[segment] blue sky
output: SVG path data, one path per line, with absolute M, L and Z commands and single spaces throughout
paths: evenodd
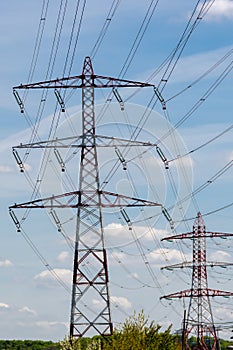
M 215 0 L 192 33 L 162 93 L 167 107 L 165 113 L 159 102 L 155 105 L 142 126 L 141 118 L 153 94 L 153 89 L 148 88 L 135 92 L 120 88 L 120 94 L 125 103 L 125 109 L 122 113 L 119 106 L 113 98 L 105 114 L 100 114 L 109 92 L 96 92 L 96 111 L 99 133 L 128 138 L 139 122 L 141 129 L 137 139 L 156 143 L 161 138 L 160 146 L 170 162 L 168 172 L 155 150 L 131 150 L 126 154 L 127 172 L 121 166 L 106 186 L 107 190 L 145 197 L 161 203 L 167 208 L 175 223 L 175 232 L 172 231 L 165 218 L 149 209 L 142 212 L 128 211 L 134 228 L 132 237 L 127 225 L 118 212 L 105 212 L 104 223 L 108 253 L 113 322 L 116 326 L 135 311 L 143 309 L 148 316 L 165 327 L 172 323 L 174 330 L 180 328 L 184 306 L 183 301 L 159 301 L 160 296 L 192 287 L 190 271 L 161 271 L 160 267 L 192 259 L 192 243 L 161 243 L 160 239 L 165 236 L 191 230 L 198 209 L 203 213 L 208 231 L 233 232 L 233 217 L 232 206 L 211 214 L 209 213 L 232 203 L 232 163 L 233 159 L 232 140 L 232 48 L 233 4 L 232 0 Z M 67 335 L 70 313 L 70 286 L 72 271 L 72 252 L 63 236 L 59 234 L 48 212 L 32 210 L 23 222 L 23 234 L 18 233 L 8 213 L 8 208 L 11 204 L 29 201 L 32 194 L 29 179 L 33 183 L 45 172 L 38 196 L 58 194 L 69 188 L 68 174 L 77 183 L 79 164 L 79 153 L 75 158 L 70 150 L 63 151 L 62 156 L 67 160 L 65 176 L 61 174 L 54 155 L 50 155 L 45 167 L 43 152 L 33 150 L 26 156 L 25 173 L 20 173 L 12 153 L 12 146 L 29 142 L 31 131 L 27 121 L 34 122 L 42 92 L 29 91 L 25 103 L 27 113 L 21 114 L 12 93 L 12 87 L 27 82 L 43 3 L 48 2 L 23 0 L 5 2 L 0 5 L 1 51 L 0 82 L 1 135 L 0 146 L 1 201 L 1 231 L 0 276 L 1 280 L 0 307 L 1 339 L 60 339 Z M 166 66 L 158 72 L 158 68 L 176 46 L 195 6 L 197 1 L 178 0 L 174 2 L 167 0 L 159 1 L 140 43 L 136 36 L 151 1 L 121 0 L 101 44 L 93 59 L 93 66 L 96 74 L 150 82 L 159 86 Z M 69 0 L 54 67 L 48 65 L 58 11 L 57 1 L 50 0 L 44 31 L 32 81 L 44 81 L 51 73 L 51 78 L 62 77 L 76 1 Z M 90 0 L 86 4 L 71 75 L 81 74 L 84 57 L 90 55 L 110 9 L 110 1 L 103 0 L 99 6 L 96 1 Z M 64 136 L 80 133 L 80 91 L 66 95 L 66 112 L 61 118 L 55 135 Z M 212 239 L 207 242 L 208 260 L 232 262 L 232 240 Z M 209 288 L 233 291 L 232 268 L 224 269 L 217 267 L 208 271 Z M 232 321 L 233 308 L 231 299 L 215 298 L 212 302 L 213 315 L 217 323 Z M 50 91 L 38 130 L 38 135 L 43 140 L 47 138 L 56 103 L 54 95 Z M 99 163 L 102 181 L 107 176 L 117 158 L 114 150 L 99 150 Z M 65 232 L 73 240 L 75 229 L 75 212 L 68 210 L 58 214 Z M 135 40 L 138 48 L 127 70 L 122 70 Z M 204 183 L 208 185 L 192 199 L 176 204 Z M 67 290 L 60 285 L 46 268 L 46 263 L 67 285 Z M 135 237 L 139 238 L 144 256 L 140 255 L 134 242 Z M 42 258 L 43 264 L 28 243 L 28 238 Z M 20 221 L 25 211 L 16 210 L 16 214 Z M 150 274 L 145 263 L 145 258 L 155 274 Z M 230 337 L 230 332 L 223 331 L 221 337 Z M 90 306 L 98 308 L 95 300 L 90 300 Z M 216 137 L 214 141 L 196 150 L 200 146 Z M 19 150 L 20 156 L 25 159 L 25 150 Z M 164 138 L 165 133 L 172 130 L 172 136 Z M 172 160 L 193 150 L 188 156 Z M 185 118 L 187 119 L 175 129 L 175 125 Z M 194 106 L 199 106 L 190 116 Z M 207 8 L 212 2 L 206 1 Z M 143 218 L 153 216 L 148 221 Z

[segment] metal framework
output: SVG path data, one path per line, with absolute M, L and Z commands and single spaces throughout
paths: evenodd
M 180 268 L 187 267 L 192 268 L 192 282 L 191 289 L 178 292 L 161 297 L 168 299 L 185 297 L 190 298 L 187 317 L 184 321 L 183 336 L 183 350 L 187 350 L 191 349 L 188 343 L 188 339 L 189 335 L 195 333 L 197 345 L 196 350 L 219 350 L 219 346 L 211 308 L 210 297 L 221 296 L 233 296 L 233 293 L 225 291 L 217 290 L 208 288 L 207 273 L 207 266 L 222 266 L 233 265 L 230 263 L 219 263 L 207 262 L 206 257 L 206 237 L 218 237 L 233 236 L 233 233 L 211 232 L 206 232 L 205 224 L 200 212 L 198 212 L 193 228 L 193 232 L 185 233 L 164 238 L 161 240 L 186 239 L 193 239 L 193 261 L 169 266 L 165 267 L 165 269 L 171 270 L 175 268 Z M 212 344 L 207 343 L 206 336 L 211 337 L 212 339 Z
M 38 142 L 28 145 L 20 145 L 12 149 L 17 156 L 16 148 L 23 148 L 27 147 L 34 148 L 68 147 L 66 142 L 72 142 L 72 147 L 81 147 L 81 153 L 79 183 L 79 189 L 76 191 L 14 205 L 10 207 L 11 216 L 19 231 L 20 225 L 12 209 L 23 208 L 77 208 L 77 217 L 75 246 L 73 270 L 73 283 L 71 308 L 70 337 L 81 337 L 92 332 L 103 335 L 110 335 L 113 331 L 110 308 L 109 283 L 107 257 L 104 241 L 102 207 L 117 207 L 121 208 L 143 206 L 161 206 L 160 204 L 142 199 L 134 198 L 101 190 L 100 185 L 97 152 L 98 142 L 102 146 L 133 146 L 137 145 L 144 146 L 149 146 L 153 144 L 96 135 L 94 95 L 95 88 L 138 87 L 154 86 L 150 84 L 94 75 L 90 57 L 85 57 L 82 74 L 78 76 L 47 81 L 15 87 L 13 92 L 19 96 L 16 89 L 32 89 L 45 88 L 50 89 L 81 88 L 82 92 L 82 136 Z M 98 307 L 97 311 L 90 307 L 90 300 L 94 300 Z M 22 171 L 23 165 L 18 156 L 17 161 Z M 56 89 L 63 109 L 64 104 Z M 21 113 L 24 105 L 20 100 Z

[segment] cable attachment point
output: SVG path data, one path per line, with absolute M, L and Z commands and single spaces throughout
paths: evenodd
M 127 170 L 127 167 L 126 162 L 124 157 L 120 151 L 117 147 L 115 147 L 115 151 L 119 159 L 123 166 L 123 170 Z
M 12 209 L 9 209 L 9 213 L 13 221 L 16 226 L 17 230 L 17 232 L 21 232 L 21 227 L 19 222 L 15 214 Z
M 156 146 L 156 149 L 158 154 L 163 162 L 165 166 L 165 169 L 169 169 L 169 165 L 168 161 L 166 157 L 159 146 Z
M 112 91 L 113 93 L 120 105 L 121 110 L 123 111 L 124 109 L 124 103 L 117 89 L 115 88 L 113 88 Z
M 65 105 L 60 93 L 56 88 L 54 91 L 54 92 L 58 102 L 60 105 L 62 113 L 63 112 L 65 112 Z
M 131 229 L 132 231 L 132 224 L 130 219 L 128 215 L 125 210 L 126 209 L 120 208 L 120 211 L 124 219 L 128 225 L 130 231 Z
M 162 207 L 162 212 L 165 217 L 170 224 L 171 229 L 173 230 L 174 228 L 174 223 L 170 215 L 165 207 Z
M 12 152 L 13 152 L 14 157 L 20 169 L 20 172 L 24 172 L 24 166 L 22 161 L 17 151 L 15 151 L 17 150 L 13 148 Z
M 60 232 L 62 231 L 62 226 L 60 221 L 54 209 L 51 209 L 50 212 L 49 212 L 53 219 L 57 227 L 59 233 Z
M 60 164 L 61 168 L 61 171 L 64 172 L 65 172 L 65 165 L 61 156 L 59 152 L 55 147 L 54 149 L 54 153 L 57 159 L 59 164 Z
M 163 111 L 164 110 L 166 110 L 166 105 L 165 101 L 160 92 L 156 86 L 154 86 L 154 91 L 157 97 L 161 103 Z
M 24 113 L 24 105 L 19 95 L 17 90 L 13 89 L 13 94 L 16 100 L 16 101 L 20 108 L 20 112 L 23 113 Z

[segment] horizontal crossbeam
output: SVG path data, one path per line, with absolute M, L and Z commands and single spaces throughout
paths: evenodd
M 73 136 L 61 138 L 57 138 L 52 140 L 42 141 L 26 144 L 22 144 L 22 143 L 18 145 L 13 147 L 13 149 L 29 148 L 55 148 L 53 147 L 60 148 L 79 148 L 88 146 L 85 140 L 85 135 L 81 136 Z M 95 140 L 95 146 L 100 147 L 125 147 L 127 146 L 132 147 L 139 146 L 154 147 L 158 146 L 155 143 L 138 141 L 134 140 L 112 137 L 96 135 L 92 138 Z
M 193 268 L 193 261 L 189 261 L 191 262 L 185 262 L 171 265 L 167 266 L 161 268 L 161 270 L 165 269 L 168 270 L 172 270 L 178 268 Z M 225 262 L 206 262 L 206 266 L 209 267 L 220 267 L 224 268 L 228 266 L 232 266 L 233 264 L 233 263 Z
M 193 232 L 184 233 L 167 237 L 162 238 L 161 241 L 166 241 L 164 240 L 171 241 L 177 239 L 195 239 L 198 237 L 197 234 L 192 231 Z M 205 231 L 205 233 L 200 237 L 199 235 L 199 238 L 206 237 L 204 238 L 224 237 L 233 236 L 233 233 L 215 232 Z
M 13 88 L 14 89 L 38 89 L 43 88 L 47 89 L 62 88 L 66 89 L 69 88 L 85 88 L 87 79 L 86 80 L 87 75 L 79 75 L 71 77 L 58 78 L 53 80 L 43 81 L 34 83 L 26 84 L 22 84 Z M 98 75 L 92 74 L 88 78 L 88 87 L 99 88 L 103 88 L 126 87 L 135 87 L 133 88 L 142 87 L 155 87 L 155 85 L 144 82 L 133 81 L 124 79 L 120 79 Z M 90 83 L 91 80 L 91 85 Z
M 70 192 L 58 195 L 35 200 L 19 204 L 15 204 L 9 207 L 10 209 L 27 208 L 67 208 L 90 207 L 101 207 L 105 208 L 120 207 L 131 207 L 154 206 L 161 206 L 161 204 L 154 202 L 146 200 L 133 197 L 129 197 L 124 195 L 117 194 L 110 192 L 99 190 L 100 191 L 78 191 Z M 101 201 L 100 203 L 92 201 L 90 205 L 90 197 L 94 198 L 97 194 L 101 195 Z
M 212 297 L 219 296 L 228 297 L 233 296 L 233 294 L 232 292 L 217 290 L 206 288 L 204 289 L 193 289 L 185 290 L 171 294 L 160 297 L 160 299 L 166 299 L 181 298 L 188 297 L 186 298 L 201 297 Z

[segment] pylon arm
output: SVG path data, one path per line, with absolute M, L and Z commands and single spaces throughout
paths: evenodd
M 228 297 L 233 296 L 233 294 L 232 292 L 217 290 L 206 288 L 204 289 L 193 289 L 185 290 L 175 293 L 167 295 L 160 297 L 160 299 L 166 299 L 181 298 L 188 297 L 186 298 L 205 297 L 212 297 L 219 296 Z
M 145 82 L 141 82 L 115 78 L 111 77 L 107 77 L 93 74 L 87 75 L 81 74 L 83 75 L 76 75 L 78 76 L 60 78 L 52 80 L 45 81 L 28 84 L 22 84 L 13 88 L 13 92 L 16 89 L 33 89 L 44 88 L 48 89 L 52 88 L 85 88 L 85 82 L 88 77 L 88 87 L 99 88 L 103 88 L 126 87 L 135 87 L 133 88 L 142 87 L 155 87 L 154 85 Z M 91 81 L 91 86 L 90 84 Z
M 162 238 L 161 241 L 168 240 L 166 241 L 171 241 L 177 239 L 193 239 L 197 238 L 197 234 L 196 233 L 192 231 L 193 232 L 184 233 L 167 237 Z M 233 236 L 233 233 L 215 232 L 205 232 L 203 235 L 203 237 L 210 238 L 218 237 L 222 238 L 230 236 Z
M 78 191 L 71 192 L 32 201 L 19 204 L 15 204 L 9 207 L 9 209 L 28 208 L 66 208 L 91 207 L 98 207 L 100 206 L 105 208 L 116 207 L 130 207 L 153 206 L 160 206 L 162 205 L 155 202 L 149 201 L 142 199 L 131 197 L 100 190 L 101 191 L 85 191 L 85 193 Z M 90 206 L 90 198 L 92 199 L 96 198 L 96 194 L 100 194 L 101 201 L 100 203 L 93 200 Z
M 194 266 L 193 262 L 191 261 L 189 262 L 185 262 L 171 265 L 163 267 L 161 267 L 161 270 L 165 270 L 164 269 L 168 270 L 172 270 L 178 268 L 193 268 Z M 223 262 L 215 262 L 209 261 L 211 262 L 206 262 L 206 266 L 209 267 L 219 267 L 226 268 L 228 266 L 233 266 L 233 263 Z
M 52 148 L 56 147 L 57 148 L 79 148 L 87 146 L 87 143 L 83 144 L 83 138 L 85 141 L 85 135 L 83 136 L 74 136 L 62 138 L 57 138 L 52 140 L 44 141 L 39 141 L 34 143 L 26 144 L 19 144 L 18 146 L 14 146 L 13 149 L 28 148 Z M 138 141 L 127 139 L 96 135 L 94 136 L 95 142 L 96 147 L 116 147 L 137 146 L 156 147 L 157 145 L 153 143 L 147 142 Z

